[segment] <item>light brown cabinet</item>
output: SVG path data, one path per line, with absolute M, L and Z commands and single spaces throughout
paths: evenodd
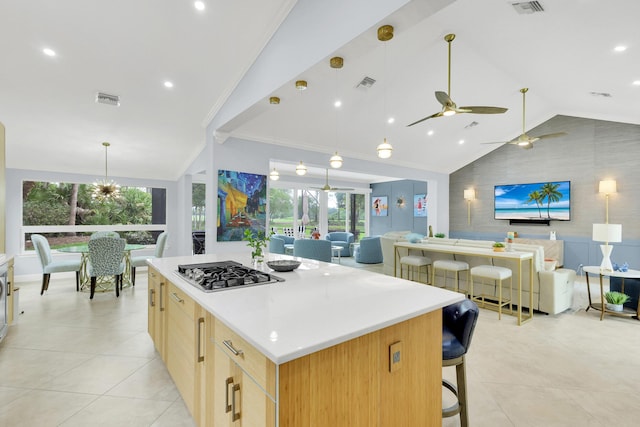
M 259 352 L 222 323 L 211 316 L 214 331 L 209 338 L 207 354 L 212 355 L 207 366 L 207 400 L 207 426 L 260 427 L 273 427 L 276 423 L 275 386 L 275 365 Z
M 166 322 L 167 282 L 165 277 L 152 267 L 149 267 L 148 274 L 148 331 L 154 343 L 156 349 L 160 355 L 164 361 L 166 357 L 165 340 L 166 342 Z
M 202 405 L 201 401 L 203 397 L 202 388 L 202 378 L 204 374 L 205 346 L 206 327 L 204 310 L 180 289 L 169 282 L 167 290 L 167 309 L 168 313 L 167 322 L 166 349 L 166 366 L 178 389 L 187 407 L 198 425 L 203 425 L 201 418 Z
M 441 426 L 441 309 L 427 313 L 276 366 L 272 361 L 173 284 L 168 281 L 166 316 L 166 365 L 184 401 L 198 426 L 229 427 L 301 427 L 317 425 L 355 427 L 390 426 Z M 392 368 L 393 349 L 401 349 L 396 359 L 402 362 Z

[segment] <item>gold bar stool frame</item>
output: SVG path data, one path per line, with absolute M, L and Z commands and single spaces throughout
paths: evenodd
M 482 304 L 481 307 L 485 307 L 486 304 L 496 307 L 498 312 L 498 318 L 501 319 L 502 309 L 503 306 L 509 305 L 510 314 L 513 314 L 512 295 L 513 291 L 512 286 L 512 272 L 509 268 L 491 265 L 480 265 L 471 268 L 470 273 L 470 298 L 474 301 Z M 498 286 L 498 299 L 497 303 L 490 301 L 486 301 L 487 297 L 495 298 L 495 296 L 482 294 L 478 296 L 475 296 L 473 291 L 475 278 L 494 280 L 494 286 Z M 509 300 L 503 300 L 502 295 L 502 285 L 504 279 L 509 279 Z
M 467 277 L 467 282 L 469 278 L 469 264 L 466 262 L 454 260 L 435 260 L 432 265 L 432 275 L 431 284 L 437 287 L 435 279 L 436 274 L 436 270 L 443 270 L 443 278 L 444 282 L 442 287 L 446 289 L 447 279 L 447 272 L 449 271 L 454 272 L 455 286 L 454 291 L 459 293 L 459 273 L 465 270 Z M 466 290 L 464 293 L 467 294 Z
M 418 270 L 418 283 L 420 280 L 420 267 L 426 267 L 427 283 L 429 282 L 429 267 L 432 263 L 430 258 L 422 256 L 412 255 L 408 255 L 400 258 L 400 277 L 403 278 L 403 268 L 406 264 L 407 268 L 407 279 L 414 281 L 415 274 L 415 270 L 416 266 Z

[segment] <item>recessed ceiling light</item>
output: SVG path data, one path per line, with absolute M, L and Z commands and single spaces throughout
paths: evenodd
M 48 56 L 52 57 L 56 55 L 56 52 L 53 50 L 49 48 L 44 48 L 43 51 L 44 54 Z
M 390 117 L 387 122 L 390 124 L 394 123 L 395 119 L 392 117 Z
M 462 139 L 457 142 L 461 145 L 465 143 L 466 142 Z
M 427 133 L 428 136 L 432 136 L 434 135 L 434 131 L 433 130 L 429 130 Z
M 165 81 L 164 84 L 165 87 L 168 88 L 173 88 L 174 84 L 170 81 Z
M 640 80 L 636 80 L 631 83 L 636 86 L 640 86 Z
M 337 100 L 334 102 L 334 106 L 337 108 L 341 106 L 342 104 L 343 103 L 339 100 Z
M 627 46 L 621 45 L 617 46 L 614 49 L 615 52 L 624 52 L 627 48 Z
M 194 2 L 194 7 L 199 11 L 203 11 L 205 8 L 205 3 L 202 1 L 199 0 Z

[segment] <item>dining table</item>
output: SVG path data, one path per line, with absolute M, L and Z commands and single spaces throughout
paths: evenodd
M 80 278 L 80 290 L 85 291 L 90 291 L 90 277 L 88 268 L 89 260 L 89 251 L 88 244 L 76 245 L 58 248 L 57 251 L 67 253 L 77 253 L 81 254 Z M 132 285 L 131 276 L 131 251 L 138 250 L 146 248 L 146 245 L 140 244 L 133 244 L 127 243 L 125 246 L 123 260 L 125 264 L 123 275 L 122 287 L 127 287 Z M 96 288 L 96 292 L 106 292 L 114 289 L 114 278 L 110 276 L 97 277 Z

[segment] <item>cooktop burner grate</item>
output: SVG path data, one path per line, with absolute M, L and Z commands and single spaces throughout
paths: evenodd
M 203 263 L 196 264 L 178 265 L 177 274 L 191 284 L 200 289 L 206 292 L 213 292 L 232 288 L 245 287 L 284 281 L 285 280 L 274 275 L 250 268 L 234 261 L 223 261 L 219 262 Z

